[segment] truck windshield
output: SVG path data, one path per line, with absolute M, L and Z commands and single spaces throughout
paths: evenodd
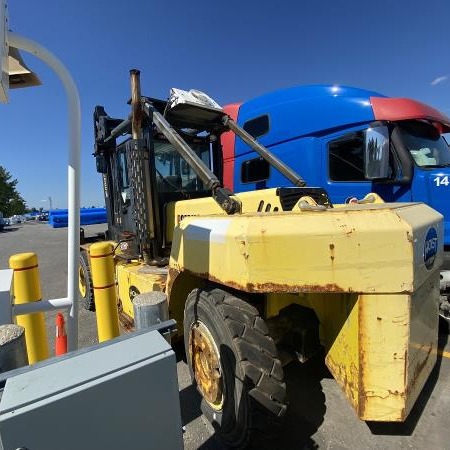
M 435 127 L 425 122 L 412 121 L 410 122 L 402 122 L 399 126 L 403 141 L 410 152 L 416 164 L 421 167 L 441 167 L 450 166 L 450 150 L 448 144 Z
M 154 149 L 156 176 L 159 192 L 170 192 L 181 191 L 188 192 L 205 190 L 202 181 L 195 172 L 184 159 L 169 142 L 160 140 L 154 140 Z M 211 168 L 211 163 L 210 146 L 206 143 L 200 144 L 191 144 L 190 146 L 204 163 L 207 167 Z

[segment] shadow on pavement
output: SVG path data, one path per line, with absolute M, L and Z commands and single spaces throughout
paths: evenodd
M 185 427 L 187 425 L 203 414 L 200 407 L 200 397 L 198 393 L 195 385 L 192 384 L 181 390 L 179 394 L 180 398 L 181 413 L 182 423 Z
M 176 342 L 172 341 L 171 345 L 173 350 L 175 353 L 177 363 L 181 361 L 187 363 L 186 357 L 185 354 L 184 343 L 183 339 L 178 339 Z
M 289 407 L 285 423 L 280 433 L 279 448 L 286 449 L 315 449 L 319 446 L 312 438 L 323 422 L 326 410 L 325 397 L 321 384 L 322 379 L 329 376 L 323 361 L 323 354 L 320 354 L 303 364 L 293 362 L 284 367 L 285 377 L 289 402 Z
M 1 232 L 0 230 L 0 234 L 6 234 L 12 232 L 18 231 L 21 228 L 19 227 L 6 227 L 8 228 L 4 228 Z
M 208 440 L 201 444 L 198 448 L 198 450 L 227 450 L 227 446 L 226 448 L 213 434 Z

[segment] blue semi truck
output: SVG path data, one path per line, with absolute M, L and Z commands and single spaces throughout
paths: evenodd
M 424 202 L 443 214 L 445 259 L 441 274 L 441 298 L 440 315 L 450 320 L 450 305 L 447 292 L 450 288 L 450 177 L 450 150 L 444 135 L 450 132 L 450 118 L 428 105 L 411 99 L 387 97 L 376 92 L 350 87 L 326 85 L 313 85 L 285 89 L 266 94 L 240 104 L 227 105 L 224 109 L 242 127 L 289 166 L 302 175 L 308 185 L 324 187 L 334 203 L 350 202 L 371 192 L 377 193 L 387 202 Z M 223 161 L 223 178 L 225 186 L 235 192 L 287 185 L 289 181 L 242 141 L 227 133 L 222 137 Z

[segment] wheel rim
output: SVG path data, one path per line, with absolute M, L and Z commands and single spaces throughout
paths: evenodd
M 220 356 L 215 342 L 206 326 L 201 321 L 196 321 L 191 327 L 189 335 L 189 355 L 195 379 L 199 390 L 201 394 L 211 407 L 219 411 L 222 407 L 224 402 L 223 382 L 222 371 L 220 361 Z
M 82 297 L 85 298 L 86 296 L 87 291 L 86 280 L 83 268 L 80 265 L 79 268 L 79 291 Z

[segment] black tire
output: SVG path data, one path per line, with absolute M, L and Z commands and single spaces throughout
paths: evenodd
M 95 312 L 94 292 L 93 288 L 91 272 L 87 253 L 84 251 L 80 251 L 79 262 L 79 292 L 80 298 L 83 304 L 84 309 L 88 311 Z
M 271 447 L 278 432 L 287 409 L 286 396 L 286 388 L 282 366 L 277 354 L 277 350 L 264 321 L 252 305 L 220 289 L 194 289 L 187 298 L 184 315 L 184 335 L 186 355 L 192 379 L 197 385 L 197 389 L 202 397 L 201 407 L 204 414 L 212 424 L 226 445 L 241 448 L 251 445 L 260 448 Z M 195 378 L 194 370 L 197 370 L 197 377 L 201 378 L 202 367 L 211 368 L 209 354 L 205 354 L 208 365 L 194 364 L 192 354 L 205 353 L 202 348 L 196 346 L 197 338 L 202 335 L 200 330 L 208 337 L 212 338 L 220 361 L 220 369 L 215 378 L 221 380 L 222 393 L 216 403 L 209 402 L 207 398 L 211 391 L 204 393 Z

